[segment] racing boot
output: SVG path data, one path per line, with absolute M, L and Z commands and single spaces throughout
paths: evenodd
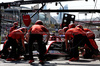
M 79 57 L 75 58 L 74 57 L 68 60 L 71 61 L 78 61 L 79 59 Z
M 44 62 L 45 61 L 40 60 L 39 64 L 42 64 L 43 66 Z
M 10 61 L 16 61 L 12 58 L 8 58 L 5 60 Z
M 34 61 L 34 60 L 30 60 L 29 63 L 35 62 Z

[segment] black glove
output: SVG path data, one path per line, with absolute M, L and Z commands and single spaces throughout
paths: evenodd
M 47 42 L 43 43 L 46 45 L 47 45 Z
M 68 54 L 70 50 L 68 49 L 66 49 L 66 51 Z
M 43 42 L 45 41 L 41 42 L 45 45 L 47 45 L 48 42 Z

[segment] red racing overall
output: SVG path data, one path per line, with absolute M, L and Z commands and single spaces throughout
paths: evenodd
M 80 28 L 76 27 L 74 28 L 68 29 L 65 34 L 65 39 L 66 47 L 67 49 L 68 40 L 72 38 L 70 37 L 73 37 L 73 45 L 71 49 L 72 57 L 69 61 L 78 60 L 79 58 L 79 53 L 78 46 L 83 45 L 86 43 L 93 51 L 95 50 L 90 43 L 86 35 L 86 33 Z
M 35 25 L 34 25 L 30 28 L 28 32 L 29 32 L 29 44 L 28 42 L 29 47 L 29 51 L 30 59 L 29 63 L 30 63 L 34 62 L 30 60 L 35 60 L 33 59 L 32 50 L 32 46 L 35 41 L 38 43 L 39 56 L 39 60 L 42 61 L 44 61 L 44 55 L 46 51 L 46 47 L 42 42 L 43 38 L 43 34 L 45 34 L 49 32 L 42 24 L 39 24 L 35 23 Z

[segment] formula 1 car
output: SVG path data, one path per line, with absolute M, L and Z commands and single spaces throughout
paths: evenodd
M 65 48 L 66 48 L 64 40 L 64 36 L 62 37 L 61 35 L 60 37 L 56 36 L 50 36 L 49 41 L 48 39 L 48 44 L 46 44 L 46 50 L 45 57 L 47 58 L 51 58 L 61 56 L 67 56 L 68 54 L 66 52 Z M 34 56 L 38 56 L 39 52 L 38 54 L 38 49 L 37 42 L 33 44 L 33 45 L 35 49 L 33 50 L 33 54 Z M 28 52 L 26 47 L 27 56 L 28 56 Z M 27 48 L 27 43 L 26 46 Z M 43 43 L 44 43 L 44 42 L 43 41 Z
M 46 49 L 46 54 L 55 55 L 66 55 L 65 52 L 65 43 L 62 38 L 61 40 L 61 37 L 53 36 L 51 36 L 49 40 L 47 46 L 46 44 L 47 51 Z

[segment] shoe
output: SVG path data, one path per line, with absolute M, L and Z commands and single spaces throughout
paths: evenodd
M 75 58 L 74 57 L 68 60 L 71 61 L 75 61 L 79 60 L 79 57 Z
M 12 58 L 8 58 L 5 60 L 10 61 L 16 61 Z
M 44 62 L 45 61 L 40 60 L 39 64 L 42 64 L 43 66 Z
M 92 55 L 92 58 L 95 59 L 100 59 L 100 55 Z
M 100 59 L 100 55 L 97 55 L 97 58 Z
M 30 60 L 29 63 L 35 62 L 34 61 L 34 60 Z
M 96 58 L 97 56 L 93 54 L 92 57 L 92 58 Z

